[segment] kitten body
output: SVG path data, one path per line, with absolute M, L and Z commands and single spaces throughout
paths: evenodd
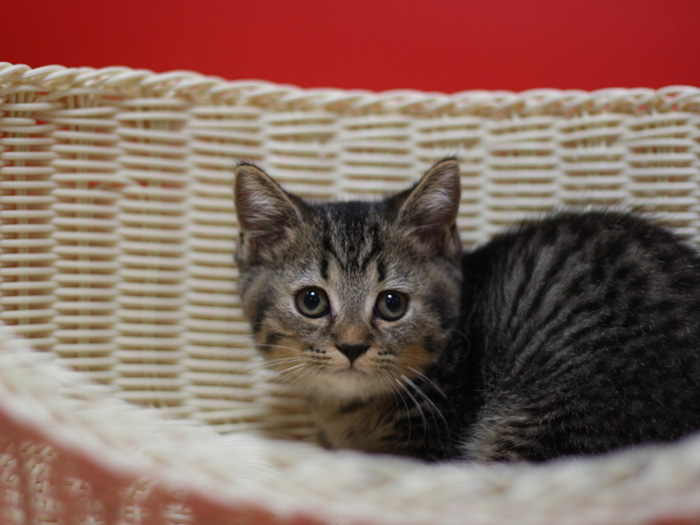
M 554 214 L 503 233 L 477 249 L 463 254 L 455 228 L 460 189 L 457 161 L 448 158 L 434 166 L 412 189 L 376 202 L 309 203 L 287 193 L 258 168 L 245 164 L 238 167 L 235 190 L 241 237 L 237 251 L 241 296 L 258 348 L 274 370 L 300 388 L 320 430 L 321 441 L 329 447 L 402 454 L 428 459 L 542 460 L 565 455 L 599 453 L 640 443 L 674 440 L 700 427 L 700 257 L 672 234 L 633 215 L 606 212 Z

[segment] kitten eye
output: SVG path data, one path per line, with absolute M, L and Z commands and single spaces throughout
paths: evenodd
M 375 307 L 377 315 L 383 319 L 389 321 L 393 321 L 397 320 L 403 316 L 407 310 L 408 298 L 402 293 L 394 291 L 384 291 L 379 294 Z
M 295 301 L 297 308 L 302 315 L 311 318 L 318 318 L 326 315 L 329 311 L 329 303 L 327 295 L 322 289 L 313 287 L 301 290 L 296 295 Z

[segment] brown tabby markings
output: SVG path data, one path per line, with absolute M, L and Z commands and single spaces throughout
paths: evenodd
M 280 377 L 296 385 L 305 396 L 327 446 L 412 455 L 426 459 L 541 460 L 564 455 L 597 453 L 645 442 L 670 441 L 700 427 L 700 257 L 671 234 L 633 215 L 610 213 L 559 213 L 514 229 L 463 255 L 455 225 L 461 190 L 457 160 L 445 159 L 431 168 L 413 188 L 377 202 L 309 203 L 283 191 L 267 174 L 251 164 L 241 164 L 236 172 L 235 201 L 241 234 L 236 256 L 240 272 L 240 294 L 259 350 Z
M 241 272 L 241 294 L 246 315 L 251 319 L 255 340 L 271 366 L 306 392 L 311 409 L 318 414 L 319 426 L 334 446 L 350 446 L 362 442 L 361 448 L 396 452 L 394 420 L 410 417 L 420 408 L 411 397 L 422 396 L 409 385 L 434 363 L 451 335 L 458 308 L 460 274 L 455 265 L 461 253 L 455 227 L 444 229 L 445 217 L 454 216 L 459 201 L 445 192 L 459 193 L 459 181 L 454 179 L 456 161 L 448 160 L 434 168 L 433 177 L 422 180 L 421 194 L 406 192 L 386 201 L 362 203 L 308 204 L 286 193 L 259 168 L 245 163 L 238 168 L 236 180 L 236 205 L 242 235 L 236 258 Z M 329 316 L 309 320 L 298 312 L 294 302 L 296 292 L 313 285 L 327 292 L 331 308 Z M 402 318 L 390 323 L 374 313 L 378 294 L 386 290 L 404 292 L 409 298 L 408 310 Z M 352 364 L 337 348 L 346 345 L 369 346 Z M 370 400 L 377 406 L 358 417 L 355 405 Z M 448 183 L 435 184 L 444 177 Z

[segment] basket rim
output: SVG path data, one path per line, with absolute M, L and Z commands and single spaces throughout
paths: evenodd
M 571 89 L 537 88 L 519 92 L 503 90 L 470 90 L 453 93 L 427 92 L 407 89 L 376 92 L 365 90 L 347 90 L 332 88 L 307 88 L 255 79 L 228 80 L 191 71 L 177 70 L 160 73 L 145 69 L 134 69 L 124 66 L 115 66 L 100 68 L 49 65 L 33 68 L 27 65 L 0 62 L 0 84 L 23 84 L 29 89 L 49 88 L 53 90 L 78 89 L 97 90 L 115 95 L 122 93 L 139 93 L 143 96 L 177 97 L 201 103 L 210 100 L 219 103 L 245 105 L 284 110 L 315 110 L 350 113 L 402 113 L 430 117 L 445 115 L 513 116 L 562 115 L 581 113 L 593 114 L 607 112 L 637 113 L 647 111 L 651 107 L 658 111 L 700 110 L 700 88 L 686 85 L 670 85 L 659 89 L 614 87 L 590 91 Z

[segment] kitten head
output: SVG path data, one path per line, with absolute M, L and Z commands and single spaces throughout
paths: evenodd
M 435 164 L 413 188 L 380 201 L 311 203 L 286 192 L 259 167 L 243 163 L 236 169 L 235 198 L 240 234 L 236 257 L 240 272 L 240 291 L 246 316 L 250 319 L 257 348 L 279 374 L 320 398 L 363 399 L 404 388 L 406 379 L 414 379 L 439 358 L 458 320 L 461 280 L 459 262 L 461 248 L 455 225 L 461 190 L 457 160 L 447 159 Z

